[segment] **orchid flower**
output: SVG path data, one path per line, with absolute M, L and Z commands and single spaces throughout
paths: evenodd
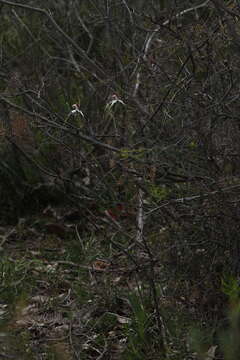
M 75 115 L 79 115 L 78 114 L 82 116 L 83 118 L 84 116 L 84 115 L 82 111 L 80 109 L 80 104 L 73 104 L 72 107 L 73 111 L 72 109 L 71 114 Z
M 117 103 L 119 103 L 125 106 L 126 104 L 115 94 L 113 94 L 110 98 L 107 104 L 106 105 L 105 110 L 109 110 Z

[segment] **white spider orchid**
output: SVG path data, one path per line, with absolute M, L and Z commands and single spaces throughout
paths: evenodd
M 73 103 L 72 108 L 73 109 L 70 114 L 74 115 L 78 115 L 78 114 L 82 116 L 83 118 L 84 116 L 84 115 L 82 111 L 80 109 L 80 105 L 78 104 L 74 104 Z
M 109 97 L 109 98 L 107 103 L 105 107 L 105 110 L 104 117 L 107 122 L 105 127 L 104 132 L 105 133 L 105 129 L 108 129 L 106 132 L 111 128 L 113 128 L 115 132 L 115 137 L 120 137 L 119 130 L 119 125 L 116 124 L 120 121 L 121 123 L 122 118 L 125 114 L 125 108 L 126 104 L 115 94 L 114 94 Z
M 105 111 L 110 111 L 113 106 L 118 103 L 120 103 L 120 104 L 125 106 L 126 104 L 115 94 L 113 94 L 110 98 L 107 104 L 106 103 Z

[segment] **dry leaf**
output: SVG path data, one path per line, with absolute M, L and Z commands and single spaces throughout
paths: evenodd
M 96 260 L 92 265 L 93 270 L 98 271 L 104 271 L 108 269 L 110 265 L 110 263 L 106 261 L 102 260 Z

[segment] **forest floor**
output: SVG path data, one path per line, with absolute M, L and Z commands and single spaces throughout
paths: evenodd
M 114 237 L 115 222 L 111 222 L 104 214 L 96 220 L 96 224 L 88 223 L 73 211 L 69 212 L 47 208 L 39 216 L 19 220 L 16 226 L 1 226 L 0 251 L 1 249 L 0 270 L 0 358 L 24 360 L 39 359 L 57 359 L 61 360 L 84 359 L 157 359 L 159 352 L 159 334 L 154 317 L 154 310 L 151 305 L 146 267 L 148 263 L 145 251 L 126 242 L 125 236 Z M 171 311 L 175 305 L 162 298 L 162 306 Z M 133 229 L 130 225 L 127 231 L 129 235 Z M 175 350 L 172 358 L 178 358 Z
M 207 285 L 204 293 L 199 292 L 197 283 L 192 283 L 187 266 L 178 267 L 178 271 L 164 266 L 164 262 L 172 260 L 172 251 L 177 252 L 170 245 L 166 228 L 153 235 L 149 229 L 148 243 L 140 243 L 136 238 L 137 231 L 134 218 L 124 216 L 118 219 L 109 211 L 92 212 L 90 216 L 71 208 L 53 208 L 49 206 L 39 213 L 20 219 L 16 225 L 1 225 L 0 230 L 0 359 L 35 360 L 121 359 L 126 360 L 157 360 L 210 359 L 207 354 L 211 353 L 211 359 L 223 359 L 215 356 L 215 351 L 218 347 L 209 323 L 215 322 L 215 329 L 219 328 L 218 315 L 215 299 L 214 304 L 215 308 L 208 313 L 204 310 L 210 299 L 204 295 L 211 287 Z M 167 352 L 164 356 L 160 356 L 163 347 L 161 339 Z M 186 272 L 190 280 L 184 277 Z

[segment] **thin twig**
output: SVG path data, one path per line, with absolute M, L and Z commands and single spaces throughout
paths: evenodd
M 199 199 L 207 198 L 214 195 L 228 191 L 229 191 L 240 188 L 240 184 L 236 184 L 238 185 L 234 185 L 210 192 L 204 194 L 196 195 L 190 197 L 186 197 L 174 199 L 169 200 L 163 203 L 159 206 L 151 210 L 147 213 L 147 217 L 148 216 L 157 211 L 163 207 L 165 207 L 171 203 L 183 203 L 196 200 Z
M 58 31 L 68 43 L 72 44 L 72 45 L 88 62 L 89 63 L 97 70 L 103 75 L 105 76 L 104 70 L 99 67 L 87 54 L 83 49 L 79 47 L 75 41 L 74 42 L 73 38 L 66 34 L 63 30 L 57 23 L 52 16 L 51 13 L 44 9 L 35 7 L 28 5 L 17 3 L 10 1 L 4 0 L 0 0 L 0 4 L 10 5 L 9 6 L 22 8 L 28 10 L 37 12 L 47 17 L 52 24 Z
M 155 29 L 151 30 L 151 32 L 146 38 L 142 53 L 143 53 L 142 58 L 146 63 L 147 59 L 147 58 L 151 44 L 155 37 L 155 36 L 159 31 L 162 27 L 165 27 L 169 25 L 172 20 L 173 19 L 167 19 L 167 20 L 163 22 L 164 23 L 160 25 L 155 28 Z M 203 3 L 193 7 L 184 10 L 178 13 L 174 16 L 174 19 L 178 19 L 191 12 L 207 6 L 208 5 L 210 0 L 207 0 L 203 2 Z M 136 97 L 141 83 L 141 69 L 139 69 L 136 75 L 136 79 L 134 88 L 133 93 L 133 97 Z M 139 56 L 137 64 L 137 68 L 141 67 L 140 66 L 140 58 Z
M 137 222 L 137 233 L 136 240 L 141 243 L 143 239 L 143 234 L 144 224 L 143 217 L 144 219 L 143 206 L 143 194 L 144 194 L 142 189 L 140 187 L 138 190 L 138 205 Z
M 2 247 L 6 241 L 7 241 L 10 236 L 16 232 L 16 229 L 14 228 L 12 229 L 5 235 L 1 235 L 0 238 L 2 238 L 2 240 L 0 244 L 0 248 L 2 248 Z

